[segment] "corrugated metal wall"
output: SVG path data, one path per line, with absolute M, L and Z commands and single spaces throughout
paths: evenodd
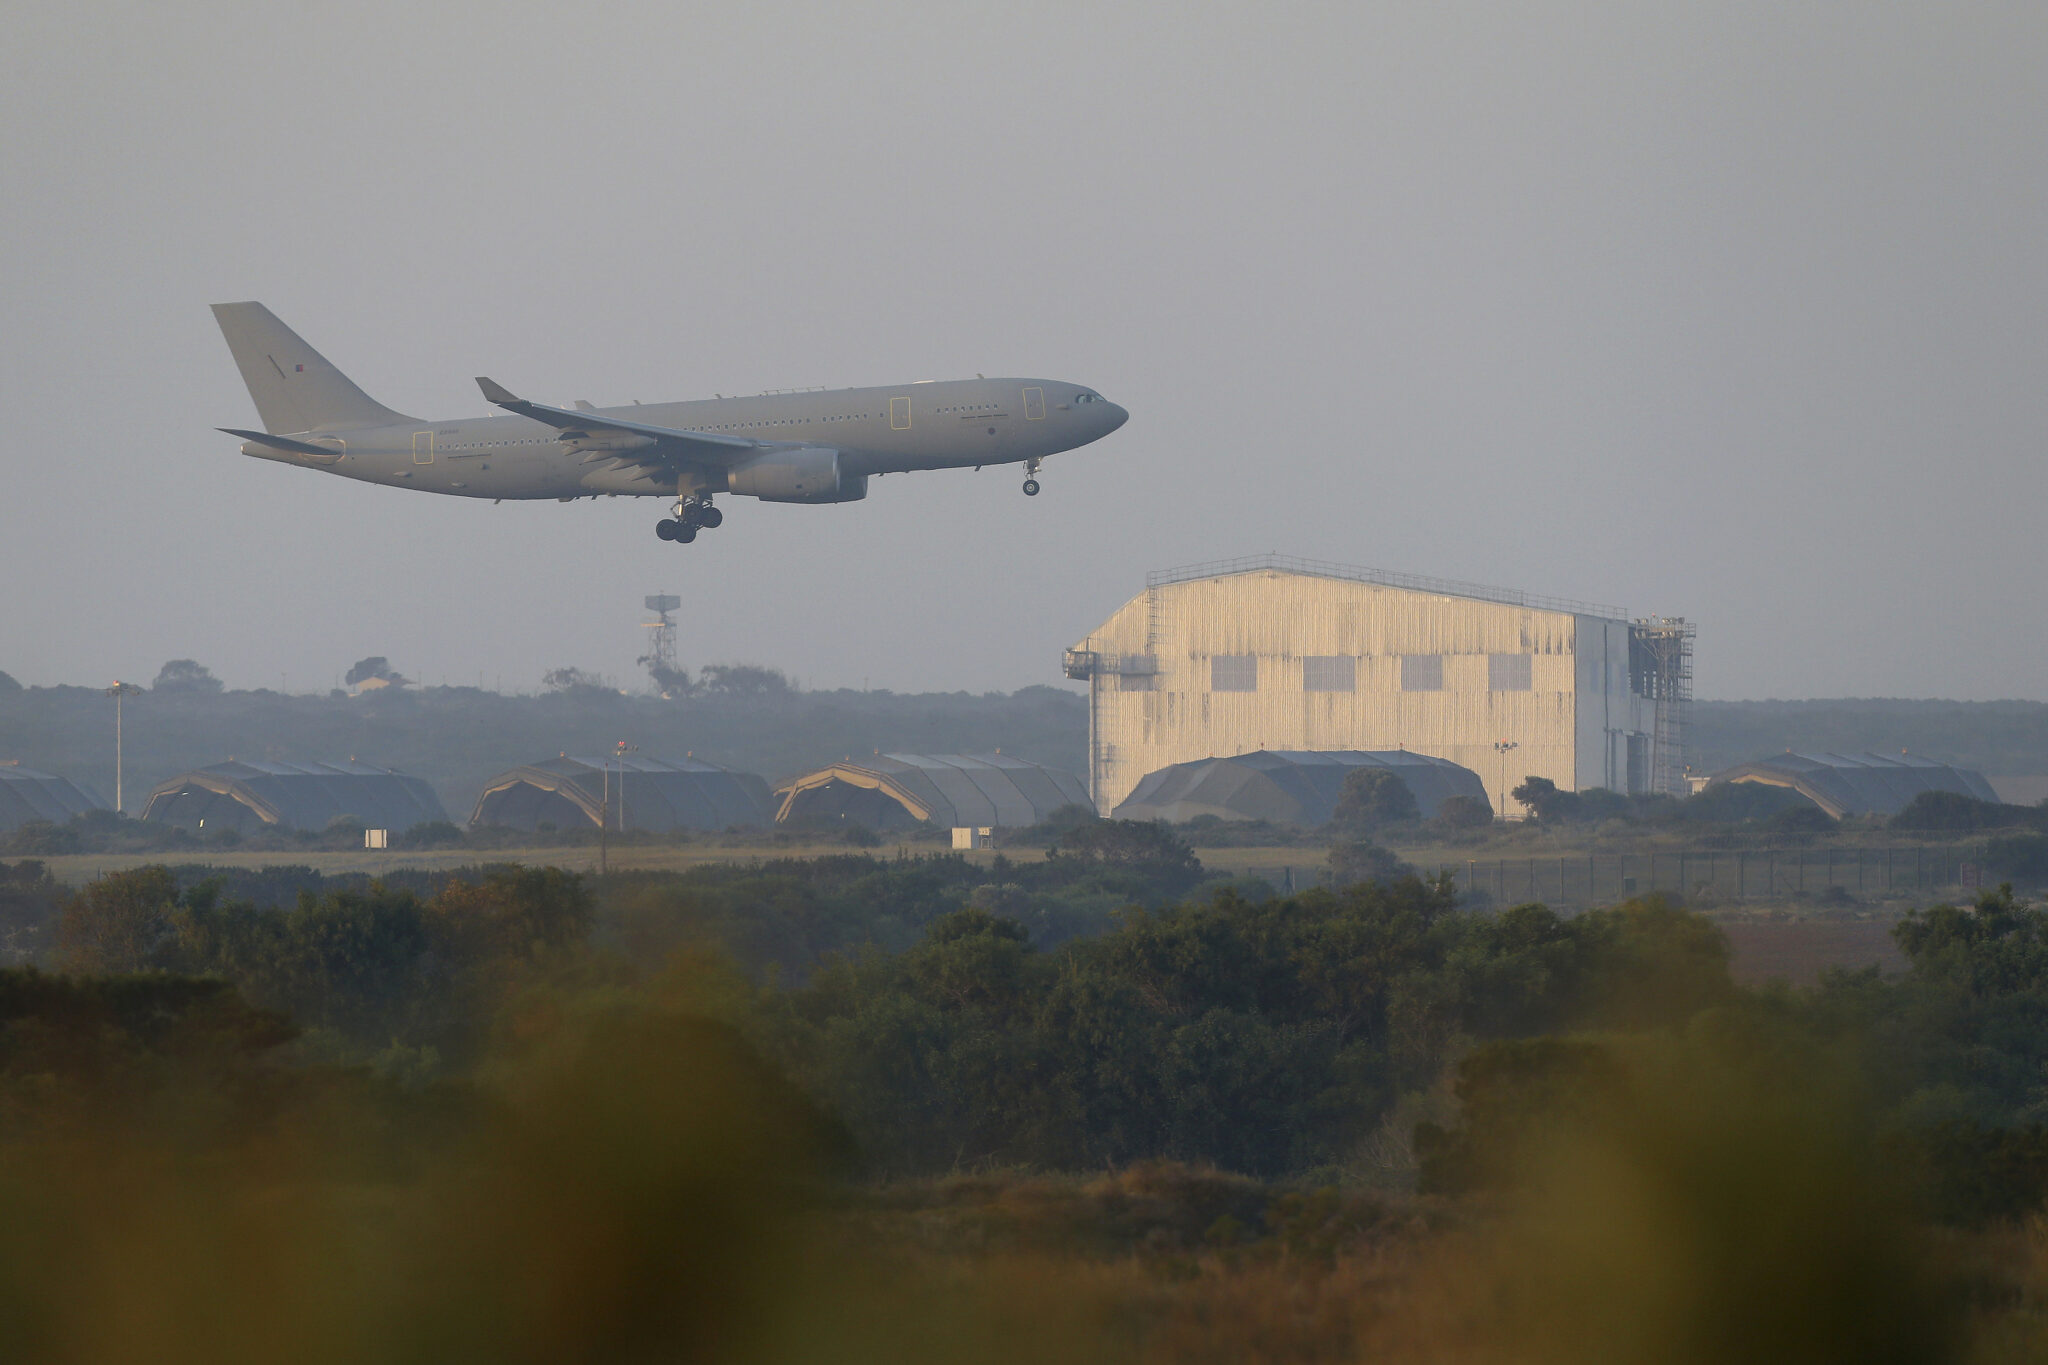
M 1458 762 L 1480 774 L 1498 811 L 1503 789 L 1534 773 L 1569 789 L 1605 785 L 1626 789 L 1627 733 L 1649 731 L 1649 705 L 1629 690 L 1626 622 L 1277 570 L 1260 570 L 1160 585 L 1133 599 L 1075 648 L 1095 655 L 1091 694 L 1091 794 L 1099 810 L 1110 811 L 1148 773 L 1168 764 L 1262 749 L 1409 749 Z M 1354 660 L 1352 690 L 1306 690 L 1343 681 L 1345 658 Z M 1526 676 L 1528 690 L 1495 690 L 1489 683 L 1518 687 Z M 1495 741 L 1518 746 L 1503 758 Z

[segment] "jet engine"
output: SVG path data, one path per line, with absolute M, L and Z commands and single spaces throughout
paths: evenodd
M 807 503 L 851 502 L 866 497 L 868 476 L 841 473 L 841 452 L 830 448 L 809 447 L 769 452 L 728 469 L 726 486 L 730 492 L 772 502 Z

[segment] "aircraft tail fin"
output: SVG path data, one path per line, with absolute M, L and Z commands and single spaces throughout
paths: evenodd
M 214 314 L 267 431 L 271 434 L 339 429 L 416 421 L 378 404 L 259 302 L 213 304 Z

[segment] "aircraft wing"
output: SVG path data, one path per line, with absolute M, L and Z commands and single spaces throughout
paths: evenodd
M 485 376 L 476 379 L 486 399 L 497 406 L 564 431 L 613 431 L 648 438 L 657 444 L 632 451 L 593 452 L 633 463 L 665 464 L 680 458 L 727 463 L 742 456 L 773 448 L 773 444 L 719 433 L 664 427 L 619 419 L 590 412 L 560 409 L 521 399 Z

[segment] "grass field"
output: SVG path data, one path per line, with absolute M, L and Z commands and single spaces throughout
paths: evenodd
M 1906 969 L 1907 961 L 1890 937 L 1896 915 L 1876 915 L 1863 919 L 1810 916 L 1771 920 L 1745 917 L 1725 919 L 1720 923 L 1733 948 L 1731 971 L 1738 982 L 1749 986 L 1776 979 L 1796 986 L 1815 985 L 1823 970 L 1836 967 L 1856 969 L 1876 965 L 1888 973 Z

